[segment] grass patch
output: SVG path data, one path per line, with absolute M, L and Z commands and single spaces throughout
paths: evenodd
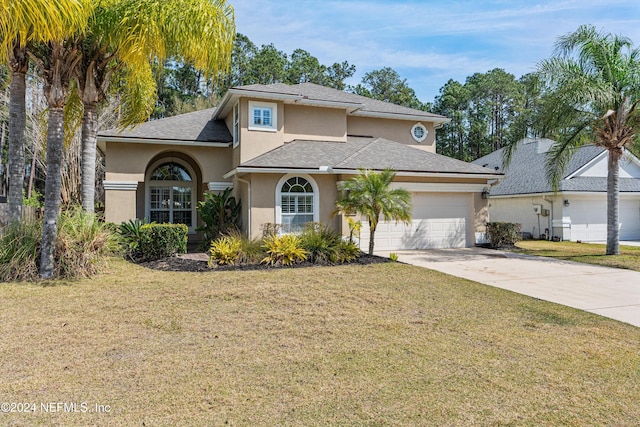
M 605 255 L 606 246 L 601 244 L 595 244 L 568 242 L 553 242 L 541 240 L 526 240 L 517 243 L 515 252 L 531 255 L 549 257 L 566 260 L 610 267 L 627 269 L 640 271 L 640 247 L 634 246 L 620 246 L 620 254 L 609 256 Z
M 0 397 L 7 402 L 87 402 L 89 407 L 109 405 L 109 413 L 2 413 L 2 423 L 13 425 L 187 426 L 216 425 L 380 425 L 635 425 L 640 417 L 640 329 L 595 315 L 412 266 L 395 263 L 238 272 L 180 273 L 154 271 L 113 259 L 108 273 L 72 282 L 52 282 L 54 286 L 14 283 L 0 285 Z

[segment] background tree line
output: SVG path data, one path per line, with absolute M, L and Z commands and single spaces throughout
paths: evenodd
M 245 85 L 282 83 L 287 84 L 312 83 L 414 108 L 427 110 L 430 106 L 419 101 L 415 93 L 394 69 L 387 67 L 366 73 L 359 84 L 351 86 L 345 82 L 356 73 L 356 66 L 345 60 L 328 65 L 323 64 L 312 54 L 302 49 L 296 49 L 289 55 L 272 44 L 257 46 L 245 35 L 238 33 L 235 39 L 229 70 L 219 75 L 206 78 L 190 64 L 176 61 L 171 59 L 163 63 L 154 65 L 154 73 L 158 89 L 158 101 L 151 118 L 161 118 L 209 107 L 214 107 L 227 90 L 232 87 Z
M 309 82 L 408 107 L 440 114 L 453 119 L 437 132 L 437 149 L 439 153 L 463 160 L 470 161 L 525 137 L 543 136 L 545 128 L 535 120 L 543 101 L 543 90 L 540 78 L 534 72 L 518 78 L 502 69 L 497 69 L 471 75 L 462 83 L 451 79 L 441 88 L 433 103 L 420 101 L 413 90 L 397 71 L 387 67 L 367 72 L 358 84 L 350 85 L 346 83 L 356 72 L 356 66 L 346 61 L 325 65 L 310 53 L 302 49 L 296 49 L 289 55 L 272 44 L 257 46 L 245 34 L 236 35 L 229 71 L 221 75 L 207 78 L 191 65 L 171 60 L 155 65 L 154 69 L 158 90 L 158 101 L 151 117 L 160 118 L 214 106 L 230 87 L 243 85 L 280 83 L 295 84 Z
M 419 100 L 415 92 L 394 69 L 386 67 L 365 73 L 359 84 L 351 85 L 345 83 L 356 73 L 356 66 L 346 61 L 325 65 L 309 52 L 299 48 L 287 55 L 272 44 L 257 46 L 245 35 L 237 33 L 228 71 L 216 76 L 207 76 L 191 64 L 179 61 L 174 58 L 154 63 L 152 68 L 157 88 L 157 100 L 150 119 L 167 117 L 200 109 L 213 107 L 230 87 L 243 85 L 280 83 L 293 84 L 309 82 L 409 107 L 433 112 L 452 118 L 437 134 L 437 151 L 442 154 L 468 161 L 475 159 L 526 136 L 541 136 L 545 130 L 533 120 L 542 102 L 541 80 L 533 73 L 518 78 L 501 69 L 470 75 L 463 84 L 451 79 L 441 89 L 433 104 Z M 27 105 L 27 141 L 25 163 L 25 192 L 28 198 L 33 190 L 43 193 L 45 176 L 46 104 L 41 96 L 43 82 L 41 76 L 31 67 L 26 83 L 31 98 Z M 80 165 L 81 135 L 78 128 L 80 122 L 75 120 L 76 127 L 69 125 L 69 133 L 65 147 L 65 166 L 63 170 L 63 203 L 80 203 Z M 8 183 L 7 163 L 8 97 L 9 74 L 6 66 L 0 66 L 0 191 L 0 195 L 5 195 Z M 98 108 L 98 131 L 115 127 L 125 101 L 118 90 L 117 75 L 115 89 L 109 92 Z M 103 168 L 99 152 L 96 173 L 100 179 Z M 99 178 L 96 202 L 101 203 L 103 199 Z

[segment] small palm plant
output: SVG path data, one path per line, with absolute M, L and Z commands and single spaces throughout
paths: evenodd
M 360 170 L 360 174 L 341 184 L 339 189 L 346 192 L 345 197 L 336 203 L 337 210 L 343 212 L 354 212 L 367 217 L 369 222 L 370 230 L 369 255 L 373 254 L 374 248 L 375 232 L 380 219 L 400 221 L 407 223 L 411 218 L 411 195 L 405 188 L 392 189 L 391 184 L 396 174 L 392 169 L 386 169 L 380 172 L 368 170 Z
M 205 195 L 205 200 L 198 202 L 196 209 L 202 220 L 204 225 L 197 227 L 195 231 L 203 231 L 205 245 L 208 246 L 210 242 L 219 237 L 232 233 L 237 230 L 241 211 L 241 201 L 236 201 L 235 197 L 231 196 L 232 188 L 227 188 L 220 194 L 209 193 Z

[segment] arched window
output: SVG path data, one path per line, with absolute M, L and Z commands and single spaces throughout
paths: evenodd
M 317 192 L 315 188 L 315 184 L 309 179 L 300 176 L 284 177 L 279 185 L 277 197 L 278 197 L 277 204 L 280 209 L 277 209 L 277 216 L 276 221 L 282 225 L 282 231 L 286 233 L 297 232 L 301 231 L 305 223 L 317 221 L 318 215 L 318 207 Z
M 182 165 L 172 161 L 170 162 L 162 162 L 153 169 L 147 181 L 148 191 L 147 215 L 150 221 L 154 221 L 158 223 L 179 223 L 184 224 L 191 228 L 195 225 L 195 184 L 192 172 Z

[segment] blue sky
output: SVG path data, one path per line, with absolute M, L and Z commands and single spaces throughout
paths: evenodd
M 539 61 L 552 55 L 554 43 L 558 36 L 573 31 L 583 24 L 591 24 L 606 31 L 630 37 L 636 45 L 640 45 L 640 0 L 589 0 L 525 1 L 514 0 L 488 1 L 421 1 L 339 0 L 319 1 L 297 0 L 229 0 L 235 9 L 237 31 L 246 35 L 258 46 L 271 43 L 289 55 L 296 47 L 308 51 L 326 65 L 346 60 L 357 67 L 356 75 L 348 83 L 357 84 L 366 72 L 388 66 L 396 70 L 416 92 L 421 102 L 433 101 L 439 90 L 450 78 L 463 82 L 466 77 L 476 72 L 486 72 L 494 68 L 502 68 L 518 77 L 534 70 Z

